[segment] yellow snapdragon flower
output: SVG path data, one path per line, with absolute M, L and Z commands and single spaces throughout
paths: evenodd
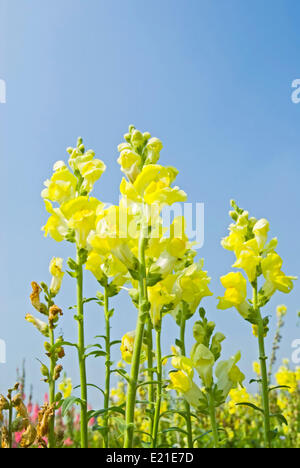
M 152 323 L 155 329 L 156 328 L 161 326 L 162 312 L 164 306 L 169 306 L 175 303 L 176 298 L 172 291 L 174 283 L 176 279 L 176 275 L 168 275 L 164 280 L 159 282 L 154 286 L 148 288 L 148 295 L 149 301 L 151 305 L 150 314 Z
M 128 210 L 118 206 L 111 206 L 100 213 L 96 220 L 95 226 L 95 230 L 91 232 L 88 238 L 88 243 L 91 248 L 100 255 L 105 256 L 112 254 L 129 270 L 133 270 L 137 268 L 136 256 L 133 253 L 133 248 L 137 246 L 137 240 L 139 228 L 135 222 L 132 216 L 128 214 Z
M 95 227 L 97 213 L 103 209 L 103 204 L 95 198 L 85 196 L 81 196 L 60 205 L 60 208 L 53 208 L 50 202 L 46 200 L 46 209 L 51 215 L 43 229 L 46 237 L 49 234 L 55 241 L 62 241 L 72 231 L 74 232 L 76 243 L 79 248 L 86 248 L 87 242 L 87 238 L 90 233 Z
M 200 343 L 196 343 L 193 347 L 191 353 L 191 359 L 192 365 L 196 370 L 203 383 L 204 386 L 208 388 L 210 387 L 213 381 L 213 367 L 215 363 L 215 358 L 213 354 L 207 347 Z
M 49 337 L 49 325 L 46 323 L 38 319 L 30 314 L 26 314 L 25 319 L 27 321 L 30 323 L 32 323 L 39 332 L 46 337 Z
M 247 294 L 247 284 L 246 280 L 240 272 L 236 273 L 231 272 L 226 275 L 221 277 L 220 279 L 223 286 L 226 290 L 224 296 L 218 298 L 219 300 L 218 309 L 225 310 L 234 306 L 244 318 L 247 318 L 249 311 L 249 306 L 246 300 Z
M 133 354 L 134 346 L 136 331 L 130 331 L 132 332 L 128 332 L 123 336 L 121 345 L 120 349 L 122 354 L 122 358 L 127 364 L 131 364 Z M 147 349 L 145 345 L 143 344 L 141 356 L 141 363 L 145 361 L 146 359 L 146 351 Z
M 199 262 L 193 264 L 183 270 L 178 276 L 173 288 L 173 292 L 176 296 L 176 301 L 177 305 L 172 312 L 175 320 L 182 307 L 180 303 L 182 300 L 186 303 L 188 310 L 187 318 L 191 317 L 195 312 L 201 301 L 205 297 L 211 296 L 213 295 L 208 286 L 211 280 L 206 271 L 203 270 L 204 261 L 199 259 Z
M 54 173 L 50 180 L 46 180 L 44 184 L 46 188 L 41 193 L 42 198 L 55 202 L 60 204 L 69 200 L 75 197 L 76 191 L 77 181 L 76 177 L 72 174 L 63 161 L 59 161 L 53 166 Z
M 286 386 L 291 387 L 288 389 L 289 393 L 293 393 L 296 392 L 299 387 L 299 371 L 293 371 L 284 366 L 281 366 L 275 376 L 278 385 L 282 386 Z
M 153 164 L 145 165 L 141 172 L 137 177 L 133 184 L 123 179 L 120 186 L 120 191 L 123 196 L 135 203 L 145 203 L 150 205 L 155 204 L 162 206 L 165 205 L 171 205 L 177 202 L 181 202 L 186 201 L 187 196 L 185 192 L 176 187 L 172 188 L 171 185 L 177 176 L 178 172 L 174 167 L 165 167 Z
M 171 383 L 168 388 L 169 390 L 173 389 L 182 394 L 188 403 L 196 408 L 199 406 L 199 401 L 202 395 L 201 391 L 198 386 L 194 383 L 193 378 L 194 372 L 191 360 L 188 358 L 181 356 L 177 356 L 172 359 L 172 364 L 175 369 L 179 369 L 175 372 L 170 372 L 169 376 Z
M 63 394 L 63 398 L 65 399 L 71 396 L 73 388 L 72 382 L 71 378 L 67 378 L 65 375 L 64 378 L 60 384 L 58 385 L 59 389 L 62 393 Z
M 257 268 L 261 261 L 261 257 L 259 254 L 259 247 L 256 239 L 252 239 L 244 243 L 240 247 L 240 251 L 237 258 L 236 262 L 231 266 L 243 269 L 247 275 L 250 282 L 251 283 L 256 279 L 257 275 Z
M 227 404 L 228 410 L 231 415 L 237 413 L 240 409 L 240 407 L 236 405 L 238 404 L 236 403 L 250 402 L 252 398 L 245 388 L 234 388 L 230 390 L 229 395 L 230 399 Z
M 242 386 L 245 376 L 240 370 L 236 364 L 241 358 L 241 353 L 239 352 L 228 360 L 219 362 L 216 368 L 215 373 L 218 380 L 217 383 L 218 390 L 222 390 L 224 398 L 228 398 L 227 397 L 231 389 L 236 388 L 240 385 Z
M 283 317 L 287 314 L 287 307 L 284 305 L 278 305 L 276 309 L 276 313 L 278 318 Z
M 63 259 L 59 258 L 53 257 L 50 263 L 49 268 L 50 273 L 52 276 L 51 284 L 50 287 L 50 291 L 53 295 L 57 295 L 60 290 L 62 282 L 64 276 L 64 272 L 62 270 L 63 263 Z
M 260 377 L 261 375 L 261 367 L 259 363 L 260 362 L 253 362 L 253 366 L 252 364 L 253 370 L 257 375 L 258 376 Z
M 298 278 L 294 276 L 286 276 L 281 270 L 283 262 L 282 258 L 275 252 L 270 253 L 263 259 L 261 264 L 263 276 L 265 277 L 266 281 L 262 288 L 264 296 L 269 299 L 274 293 L 278 290 L 284 293 L 288 293 L 292 291 L 293 287 L 293 281 Z
M 266 243 L 268 237 L 268 233 L 270 228 L 269 222 L 265 219 L 263 218 L 256 222 L 253 228 L 253 232 L 255 236 L 256 241 L 258 245 L 259 251 L 261 251 L 264 247 Z

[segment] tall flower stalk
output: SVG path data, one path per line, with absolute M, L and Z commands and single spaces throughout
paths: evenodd
M 81 401 L 81 424 L 80 428 L 81 440 L 81 448 L 88 448 L 88 430 L 87 407 L 87 387 L 86 364 L 85 347 L 84 324 L 83 290 L 83 266 L 81 253 L 78 248 L 77 251 L 77 315 L 76 319 L 78 323 L 78 354 L 80 377 Z
M 218 448 L 220 444 L 218 432 L 219 432 L 216 416 L 216 408 L 222 405 L 225 401 L 231 389 L 241 386 L 245 377 L 237 366 L 237 362 L 241 359 L 241 355 L 239 352 L 228 360 L 219 362 L 214 370 L 215 363 L 218 361 L 221 355 L 222 348 L 221 344 L 225 337 L 222 333 L 218 332 L 214 334 L 215 324 L 207 321 L 205 311 L 202 307 L 199 312 L 201 320 L 196 322 L 194 326 L 194 338 L 197 340 L 193 347 L 189 358 L 180 354 L 172 358 L 172 365 L 177 370 L 170 373 L 170 378 L 171 384 L 169 389 L 173 389 L 182 394 L 186 402 L 194 407 L 199 414 L 204 414 L 210 418 L 213 447 Z M 202 384 L 202 389 L 194 382 L 194 370 L 198 375 Z M 217 380 L 214 379 L 214 373 Z M 193 447 L 193 441 L 190 447 Z
M 185 418 L 187 429 L 187 434 L 188 448 L 193 448 L 193 436 L 192 431 L 191 410 L 190 405 L 187 400 L 184 401 L 185 411 Z M 180 332 L 180 343 L 181 355 L 186 356 L 185 336 L 186 324 L 186 319 L 183 310 L 181 315 Z
M 108 293 L 108 286 L 106 285 L 104 289 L 104 304 L 105 326 L 105 351 L 106 355 L 105 360 L 105 382 L 104 405 L 104 411 L 105 409 L 104 418 L 105 423 L 104 444 L 104 448 L 109 448 L 109 413 L 110 391 L 111 365 L 111 345 L 110 322 L 109 300 Z
M 162 382 L 163 378 L 162 363 L 161 339 L 161 320 L 160 322 L 160 326 L 157 327 L 155 331 L 156 335 L 156 355 L 157 377 L 157 387 L 155 407 L 154 414 L 154 419 L 152 433 L 152 447 L 157 449 L 158 441 L 158 435 L 160 415 L 161 410 L 162 390 Z
M 76 261 L 69 259 L 68 264 L 71 269 L 68 273 L 77 280 L 77 313 L 75 317 L 78 325 L 78 341 L 77 346 L 80 376 L 81 398 L 81 448 L 88 448 L 87 392 L 86 361 L 85 351 L 84 321 L 83 278 L 83 265 L 87 262 L 88 250 L 87 239 L 90 233 L 95 227 L 97 212 L 103 210 L 103 204 L 96 199 L 89 196 L 95 183 L 101 176 L 105 170 L 105 164 L 100 160 L 95 158 L 95 153 L 91 150 L 86 151 L 81 137 L 79 138 L 76 147 L 67 149 L 69 156 L 68 167 L 62 160 L 54 164 L 52 179 L 45 181 L 45 188 L 42 193 L 47 211 L 50 215 L 44 228 L 45 236 L 50 235 L 55 241 L 60 242 L 66 240 L 76 245 Z
M 146 274 L 145 255 L 145 250 L 147 239 L 147 232 L 145 232 L 145 228 L 142 228 L 140 234 L 138 251 L 139 269 L 138 289 L 139 297 L 139 305 L 133 354 L 131 367 L 130 378 L 128 385 L 128 391 L 126 401 L 126 425 L 124 441 L 124 448 L 132 448 L 133 444 L 134 428 L 134 421 L 135 403 L 139 372 L 140 362 L 144 331 L 145 324 L 149 310 L 149 304 L 147 298 Z
M 283 261 L 275 250 L 278 243 L 277 238 L 271 239 L 268 243 L 269 222 L 265 219 L 249 218 L 249 213 L 239 207 L 233 200 L 231 204 L 233 210 L 229 213 L 234 222 L 229 226 L 229 236 L 222 240 L 222 245 L 225 249 L 233 251 L 236 256 L 236 261 L 232 266 L 244 271 L 252 288 L 253 293 L 252 300 L 247 300 L 247 281 L 241 272 L 232 272 L 220 278 L 225 290 L 224 297 L 219 298 L 218 309 L 225 310 L 234 306 L 242 317 L 252 324 L 254 335 L 258 338 L 259 355 L 261 374 L 260 382 L 262 390 L 262 408 L 251 406 L 263 414 L 264 424 L 264 446 L 271 449 L 273 436 L 275 437 L 277 433 L 271 430 L 271 418 L 282 422 L 282 413 L 270 414 L 270 391 L 267 367 L 267 357 L 265 349 L 265 338 L 269 330 L 269 318 L 262 316 L 261 310 L 270 300 L 277 290 L 286 294 L 293 290 L 293 281 L 296 277 L 286 275 L 282 270 Z M 258 285 L 259 278 L 264 277 L 264 282 L 259 290 Z M 245 405 L 252 406 L 247 401 Z

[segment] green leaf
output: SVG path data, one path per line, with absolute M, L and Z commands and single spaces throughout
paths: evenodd
M 261 412 L 263 414 L 264 414 L 264 410 L 251 403 L 247 402 L 243 402 L 245 403 L 237 403 L 236 406 L 245 406 L 250 407 L 255 410 Z
M 92 349 L 90 348 L 97 347 L 102 350 L 104 348 L 99 344 L 91 344 L 93 345 L 89 345 L 85 347 L 85 350 Z
M 207 435 L 212 433 L 211 429 L 210 431 L 208 431 L 204 433 L 199 436 L 196 437 L 193 441 L 193 446 L 194 444 L 194 443 L 202 438 Z
M 92 411 L 88 412 L 88 421 L 89 421 L 93 418 L 97 418 L 97 417 L 102 415 L 108 412 L 112 412 L 119 413 L 125 416 L 125 410 L 123 409 L 124 405 L 125 404 L 118 406 L 114 406 L 107 408 L 109 409 L 105 409 L 94 411 Z
M 153 441 L 153 438 L 151 434 L 144 431 L 138 430 L 134 430 L 134 433 L 138 433 L 141 434 L 146 435 L 152 439 Z
M 273 387 L 269 389 L 269 393 L 270 392 L 274 390 L 281 389 L 289 389 L 292 387 L 284 385 L 278 385 L 280 386 Z
M 130 381 L 130 377 L 128 373 L 125 370 L 121 369 L 113 369 L 112 371 L 111 369 L 111 374 L 113 373 L 117 373 L 122 376 L 122 377 L 126 379 L 127 383 L 128 382 Z
M 97 431 L 106 433 L 109 428 L 108 426 L 103 426 L 95 425 L 97 426 L 93 426 L 92 431 L 95 431 L 93 432 Z
M 105 393 L 103 389 L 94 384 L 90 384 L 88 383 L 87 385 L 88 387 L 92 387 L 98 390 L 105 396 Z M 75 387 L 74 386 L 74 390 L 81 388 L 81 386 L 79 385 Z
M 181 416 L 182 418 L 187 419 L 188 415 L 185 412 L 181 411 L 173 410 L 170 410 L 166 411 L 160 414 L 159 418 L 161 418 L 167 414 L 177 414 Z
M 120 340 L 117 340 L 110 342 L 110 347 L 114 346 L 115 345 L 120 344 L 123 342 Z
M 276 414 L 271 414 L 270 417 L 272 418 L 276 418 L 280 424 L 283 424 L 288 426 L 288 421 L 286 419 L 283 415 L 284 414 L 278 413 L 274 413 Z
M 188 435 L 188 432 L 180 428 L 176 427 L 171 427 L 167 429 L 162 430 L 164 431 L 158 432 L 161 434 L 165 434 L 171 432 L 178 432 L 183 434 Z
M 104 357 L 106 356 L 106 352 L 98 350 L 94 350 L 96 351 L 93 351 L 89 353 L 84 355 L 85 360 L 86 359 L 91 356 L 94 356 L 95 358 L 100 357 Z
M 76 271 L 70 271 L 68 270 L 66 271 L 69 276 L 73 278 L 77 278 L 78 276 L 78 272 Z
M 76 404 L 77 405 L 83 405 L 83 403 L 81 399 L 77 397 L 71 396 L 70 396 L 63 401 L 62 408 L 62 416 L 66 416 L 65 415 L 70 408 Z
M 137 385 L 137 388 L 139 388 L 143 386 L 149 385 L 153 385 L 151 384 L 155 385 L 162 384 L 162 382 L 156 381 L 145 381 L 147 382 L 143 382 Z

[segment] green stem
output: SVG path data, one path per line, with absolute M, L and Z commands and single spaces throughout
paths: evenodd
M 148 318 L 147 329 L 147 367 L 148 365 L 147 373 L 149 382 L 154 382 L 153 381 L 153 344 L 152 329 L 153 331 L 152 323 L 150 317 Z M 153 413 L 152 413 L 154 406 L 154 385 L 151 383 L 148 387 L 148 393 L 149 409 L 151 412 L 150 424 L 149 433 L 152 434 L 153 430 Z
M 104 292 L 104 304 L 105 322 L 106 336 L 105 334 L 106 352 L 106 360 L 105 364 L 106 368 L 105 379 L 105 387 L 104 408 L 105 410 L 108 410 L 109 406 L 110 394 L 110 387 L 111 365 L 111 356 L 110 333 L 110 319 L 109 314 L 108 291 L 106 285 Z M 104 448 L 109 448 L 109 413 L 110 412 L 106 411 L 104 416 L 105 426 L 106 428 L 104 436 Z
M 145 257 L 146 237 L 142 229 L 139 241 L 139 309 L 137 322 L 132 361 L 130 376 L 126 401 L 126 425 L 124 443 L 124 448 L 132 448 L 133 444 L 134 428 L 134 421 L 135 403 L 141 355 L 145 323 L 145 307 L 147 304 L 146 270 L 145 261 Z
M 78 332 L 78 349 L 79 365 L 80 375 L 81 397 L 81 443 L 81 448 L 88 448 L 88 432 L 87 409 L 87 386 L 86 371 L 85 352 L 84 329 L 84 322 L 83 299 L 83 271 L 82 264 L 80 256 L 79 251 L 77 251 L 77 262 L 78 266 L 77 285 L 77 310 Z
M 55 367 L 56 365 L 54 353 L 52 352 L 50 359 L 50 370 L 49 393 L 49 402 L 51 406 L 55 403 L 55 384 L 54 377 Z M 55 448 L 55 417 L 54 415 L 50 422 L 49 429 L 49 448 Z M 54 345 L 55 344 L 54 339 L 54 332 L 53 327 L 52 329 L 50 325 L 50 345 L 52 349 Z
M 193 439 L 192 430 L 191 413 L 191 409 L 189 404 L 185 399 L 184 403 L 186 416 L 186 421 L 188 436 L 187 435 L 188 443 L 188 448 L 193 448 Z M 181 352 L 183 356 L 186 356 L 185 338 L 186 320 L 184 316 L 184 315 L 183 311 L 181 316 L 180 333 L 180 342 Z
M 11 450 L 12 446 L 12 439 L 13 441 L 12 432 L 12 427 L 13 411 L 13 407 L 10 401 L 9 408 L 9 420 L 8 429 L 9 447 Z
M 267 359 L 265 351 L 264 334 L 264 325 L 261 313 L 258 307 L 257 284 L 253 285 L 253 305 L 254 309 L 257 313 L 258 323 L 258 332 L 259 354 L 259 358 L 261 367 L 262 385 L 262 394 L 264 414 L 264 432 L 265 448 L 271 448 L 271 434 L 270 415 L 269 392 L 269 384 L 268 380 L 267 367 L 266 363 Z
M 161 404 L 162 394 L 162 364 L 161 341 L 161 328 L 156 330 L 156 345 L 157 367 L 157 378 L 158 382 L 157 387 L 157 391 L 155 409 L 153 428 L 152 439 L 152 448 L 157 448 L 158 436 L 159 423 L 160 415 Z
M 214 398 L 212 389 L 210 389 L 208 393 L 209 401 L 209 410 L 211 423 L 212 435 L 213 433 L 214 448 L 219 448 L 219 439 L 217 423 L 216 418 L 216 414 Z

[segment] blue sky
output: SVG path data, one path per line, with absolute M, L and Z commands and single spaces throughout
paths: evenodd
M 164 140 L 161 163 L 174 165 L 181 171 L 177 182 L 189 194 L 189 202 L 205 202 L 205 244 L 200 253 L 212 278 L 212 289 L 217 297 L 223 292 L 218 278 L 229 271 L 234 258 L 220 247 L 220 240 L 227 230 L 229 201 L 233 197 L 255 217 L 267 217 L 271 224 L 271 234 L 279 237 L 279 252 L 284 259 L 284 272 L 297 275 L 299 271 L 299 196 L 300 106 L 291 102 L 292 81 L 300 77 L 299 57 L 300 41 L 298 20 L 300 8 L 298 0 L 168 0 L 147 2 L 143 0 L 43 0 L 0 0 L 0 77 L 7 83 L 7 104 L 0 104 L 1 178 L 1 266 L 0 270 L 1 318 L 0 337 L 7 342 L 7 365 L 0 365 L 0 392 L 15 382 L 15 368 L 26 358 L 27 381 L 34 384 L 34 398 L 40 398 L 47 388 L 40 380 L 38 357 L 42 358 L 42 339 L 23 318 L 32 309 L 28 299 L 31 281 L 49 280 L 48 265 L 51 256 L 72 256 L 72 247 L 44 238 L 41 232 L 46 216 L 40 194 L 43 182 L 51 173 L 54 161 L 66 158 L 65 147 L 75 144 L 77 136 L 82 135 L 87 146 L 106 162 L 108 169 L 96 187 L 95 193 L 101 200 L 117 202 L 121 175 L 117 161 L 117 146 L 130 123 Z M 228 357 L 239 349 L 243 351 L 242 369 L 252 378 L 251 363 L 257 357 L 256 342 L 249 327 L 234 311 L 217 311 L 215 297 L 203 301 L 211 318 L 227 337 L 223 353 Z M 289 308 L 280 356 L 291 357 L 291 342 L 300 337 L 300 330 L 297 326 L 297 312 L 300 308 L 299 287 L 297 283 L 291 295 L 278 294 L 268 306 L 267 313 L 273 313 L 270 330 L 274 331 L 276 304 L 285 303 Z M 112 331 L 115 340 L 135 327 L 136 312 L 123 293 L 113 304 L 116 308 Z M 75 303 L 74 282 L 66 277 L 59 301 L 66 311 L 61 325 L 68 340 L 76 337 L 76 325 L 66 306 Z M 89 304 L 86 313 L 87 342 L 102 331 L 104 323 L 101 310 Z M 103 380 L 103 362 L 93 359 L 88 365 L 89 381 L 100 384 Z M 168 355 L 170 343 L 179 335 L 171 317 L 167 317 L 164 350 Z M 78 381 L 76 356 L 70 350 L 64 364 L 75 385 Z M 94 294 L 96 283 L 88 273 L 85 284 L 85 295 Z M 93 390 L 89 396 L 95 406 L 100 405 L 99 397 Z

